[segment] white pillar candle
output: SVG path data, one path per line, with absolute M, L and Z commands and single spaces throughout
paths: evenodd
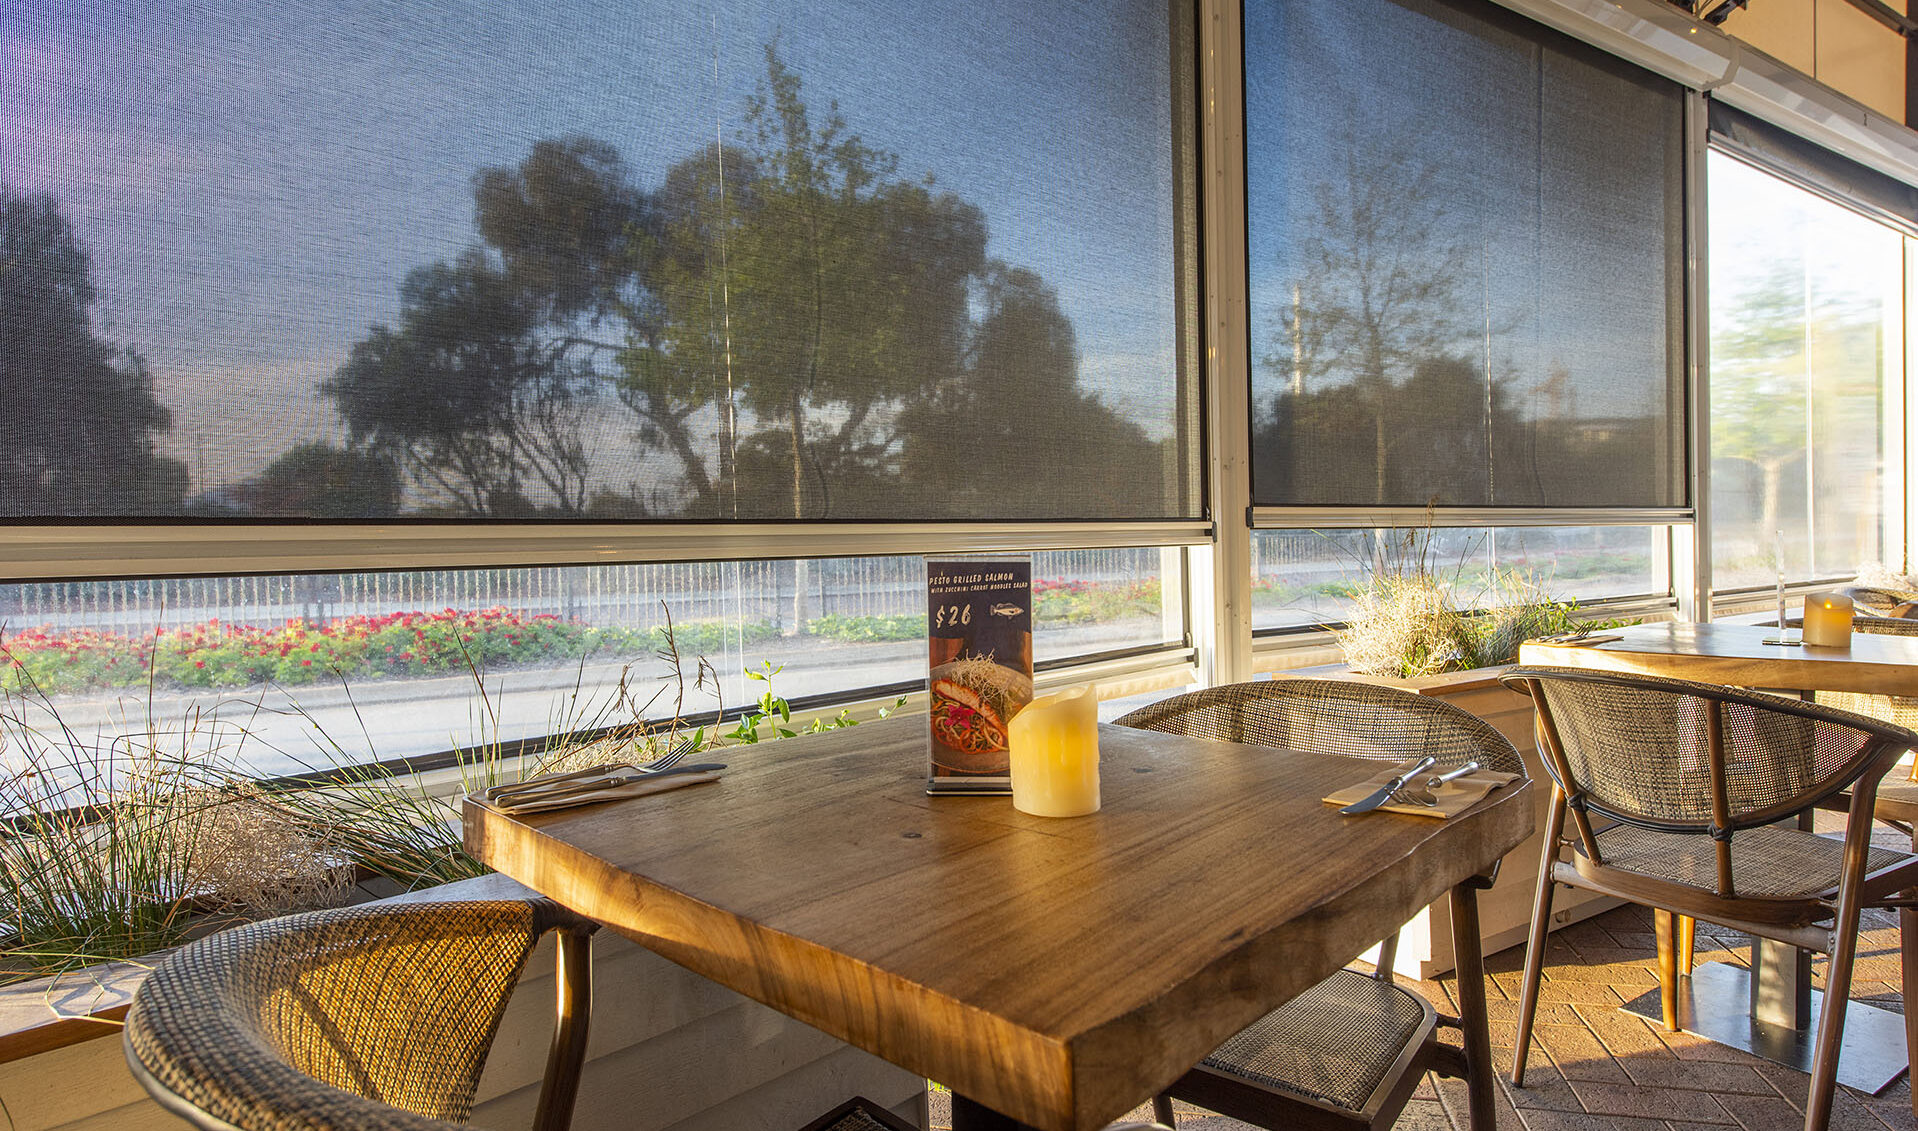
M 1008 727 L 1010 771 L 1014 807 L 1023 812 L 1044 817 L 1072 817 L 1096 812 L 1100 806 L 1097 701 L 1092 684 L 1037 698 L 1016 713 Z
M 1849 647 L 1854 609 L 1853 600 L 1841 594 L 1824 593 L 1808 595 L 1805 600 L 1803 622 L 1803 641 L 1806 645 L 1842 648 Z

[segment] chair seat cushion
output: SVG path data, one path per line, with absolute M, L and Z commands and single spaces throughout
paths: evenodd
M 1765 826 L 1737 831 L 1731 839 L 1732 875 L 1738 897 L 1813 898 L 1836 890 L 1840 879 L 1844 852 L 1843 842 L 1791 829 Z M 1596 835 L 1604 865 L 1712 892 L 1718 891 L 1716 842 L 1704 835 L 1664 833 L 1620 823 Z M 1868 873 L 1911 859 L 1910 854 L 1874 847 L 1868 850 Z
M 1431 1017 L 1429 1005 L 1410 991 L 1357 972 L 1344 969 L 1233 1036 L 1201 1062 L 1207 1069 L 1354 1112 L 1360 1111 L 1402 1052 L 1414 1039 L 1421 1039 Z

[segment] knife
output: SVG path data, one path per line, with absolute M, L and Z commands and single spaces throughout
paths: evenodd
M 727 769 L 724 763 L 691 763 L 656 771 L 638 771 L 628 774 L 610 774 L 593 778 L 589 780 L 546 782 L 490 791 L 483 799 L 501 807 L 545 801 L 681 774 L 711 772 Z
M 722 772 L 707 770 L 670 773 L 662 772 L 644 776 L 622 784 L 567 792 L 558 796 L 536 795 L 511 799 L 503 803 L 494 803 L 492 808 L 511 817 L 647 796 L 689 786 L 720 780 Z
M 1384 786 L 1365 798 L 1341 809 L 1341 813 L 1347 815 L 1355 815 L 1369 812 L 1386 803 L 1391 796 L 1406 785 L 1410 780 L 1436 763 L 1436 757 L 1428 756 L 1416 763 L 1413 767 L 1390 780 Z

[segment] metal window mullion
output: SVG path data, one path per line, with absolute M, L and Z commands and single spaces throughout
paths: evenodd
M 1687 473 L 1693 516 L 1689 527 L 1673 529 L 1672 584 L 1681 619 L 1699 623 L 1713 620 L 1713 588 L 1710 405 L 1709 235 L 1707 200 L 1709 153 L 1709 98 L 1702 93 L 1687 91 L 1685 114 L 1685 159 L 1683 203 L 1685 243 L 1684 320 L 1686 337 L 1685 386 Z
M 1243 34 L 1241 0 L 1203 0 L 1200 10 L 1201 88 L 1201 237 L 1205 304 L 1203 325 L 1206 449 L 1209 453 L 1208 504 L 1216 525 L 1212 542 L 1191 550 L 1190 618 L 1202 682 L 1213 685 L 1251 679 L 1251 532 L 1245 518 L 1250 507 L 1251 412 Z

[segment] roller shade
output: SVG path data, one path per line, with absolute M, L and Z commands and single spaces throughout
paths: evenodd
M 1255 503 L 1262 506 L 1670 507 L 1684 505 L 1682 95 L 1678 86 L 1488 4 L 1423 0 L 1251 0 L 1246 9 L 1248 179 Z
M 1166 0 L 1076 0 L 1039 9 L 1013 0 L 742 0 L 346 5 L 329 2 L 146 4 L 23 0 L 0 23 L 0 519 L 115 518 L 546 521 L 981 521 L 1198 517 L 1192 12 Z

